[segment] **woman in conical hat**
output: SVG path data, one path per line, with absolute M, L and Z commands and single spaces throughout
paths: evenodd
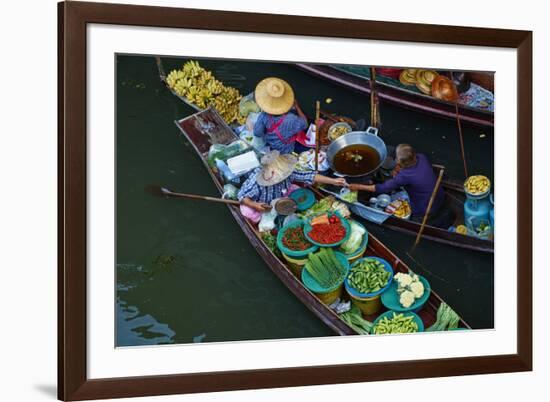
M 254 126 L 254 135 L 258 137 L 263 137 L 272 150 L 277 150 L 282 154 L 288 154 L 294 151 L 296 141 L 305 145 L 306 139 L 307 118 L 300 108 L 295 100 L 294 92 L 289 84 L 280 78 L 270 77 L 261 81 L 256 87 L 254 96 L 256 102 L 262 110 Z M 290 111 L 294 106 L 296 113 Z
M 242 186 L 237 196 L 242 205 L 241 209 L 246 217 L 247 207 L 259 212 L 266 212 L 271 209 L 270 202 L 275 199 L 286 196 L 293 182 L 299 182 L 309 184 L 320 183 L 338 186 L 348 186 L 344 178 L 331 178 L 317 174 L 315 171 L 296 171 L 294 168 L 298 160 L 294 155 L 288 154 L 281 155 L 278 151 L 272 151 L 263 157 L 261 161 L 262 167 L 258 168 L 252 172 Z

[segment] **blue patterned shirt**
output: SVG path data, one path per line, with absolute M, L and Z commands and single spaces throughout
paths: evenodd
M 247 197 L 254 201 L 261 202 L 269 204 L 273 200 L 285 196 L 286 191 L 290 188 L 292 182 L 300 182 L 309 184 L 313 183 L 314 178 L 317 173 L 314 171 L 301 172 L 295 171 L 287 178 L 281 182 L 271 186 L 260 186 L 256 181 L 257 176 L 261 170 L 261 168 L 256 168 L 249 176 L 244 183 L 238 193 L 237 199 L 240 201 Z
M 285 143 L 277 136 L 276 132 L 269 132 L 268 128 L 277 123 L 284 118 L 284 121 L 279 125 L 278 130 L 282 137 L 287 141 L 291 140 L 293 136 L 297 134 L 301 131 L 307 129 L 307 121 L 303 118 L 291 112 L 278 116 L 270 115 L 264 112 L 261 112 L 257 119 L 254 128 L 254 135 L 265 139 L 267 145 L 273 150 L 277 150 L 282 154 L 288 154 L 293 152 L 294 150 L 295 141 L 290 141 L 290 143 Z

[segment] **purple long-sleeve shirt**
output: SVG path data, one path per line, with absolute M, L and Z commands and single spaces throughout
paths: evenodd
M 376 193 L 388 193 L 401 187 L 405 189 L 409 195 L 412 212 L 412 215 L 424 215 L 426 210 L 437 179 L 434 173 L 433 168 L 427 157 L 423 154 L 417 154 L 417 163 L 413 166 L 401 169 L 395 177 L 382 183 L 376 185 Z M 435 213 L 444 202 L 444 190 L 440 187 L 432 205 L 431 213 Z

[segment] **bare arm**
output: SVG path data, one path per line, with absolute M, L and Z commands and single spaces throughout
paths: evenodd
M 376 191 L 376 187 L 373 183 L 373 185 L 357 184 L 350 184 L 349 187 L 351 191 L 363 191 L 374 192 Z
M 349 185 L 348 184 L 344 178 L 332 178 L 317 174 L 314 178 L 314 184 L 326 184 L 338 186 L 343 186 L 347 187 Z
M 271 210 L 271 205 L 264 203 L 254 201 L 251 199 L 247 197 L 246 197 L 241 200 L 241 204 L 245 205 L 259 212 L 267 212 Z

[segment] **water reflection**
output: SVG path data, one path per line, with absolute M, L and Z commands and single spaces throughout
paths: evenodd
M 174 343 L 175 332 L 166 324 L 161 323 L 150 314 L 144 314 L 135 306 L 130 304 L 123 299 L 123 295 L 135 288 L 147 273 L 143 271 L 142 266 L 135 266 L 128 264 L 119 264 L 117 271 L 118 275 L 116 313 L 117 326 L 116 335 L 116 346 L 128 346 L 151 345 Z

